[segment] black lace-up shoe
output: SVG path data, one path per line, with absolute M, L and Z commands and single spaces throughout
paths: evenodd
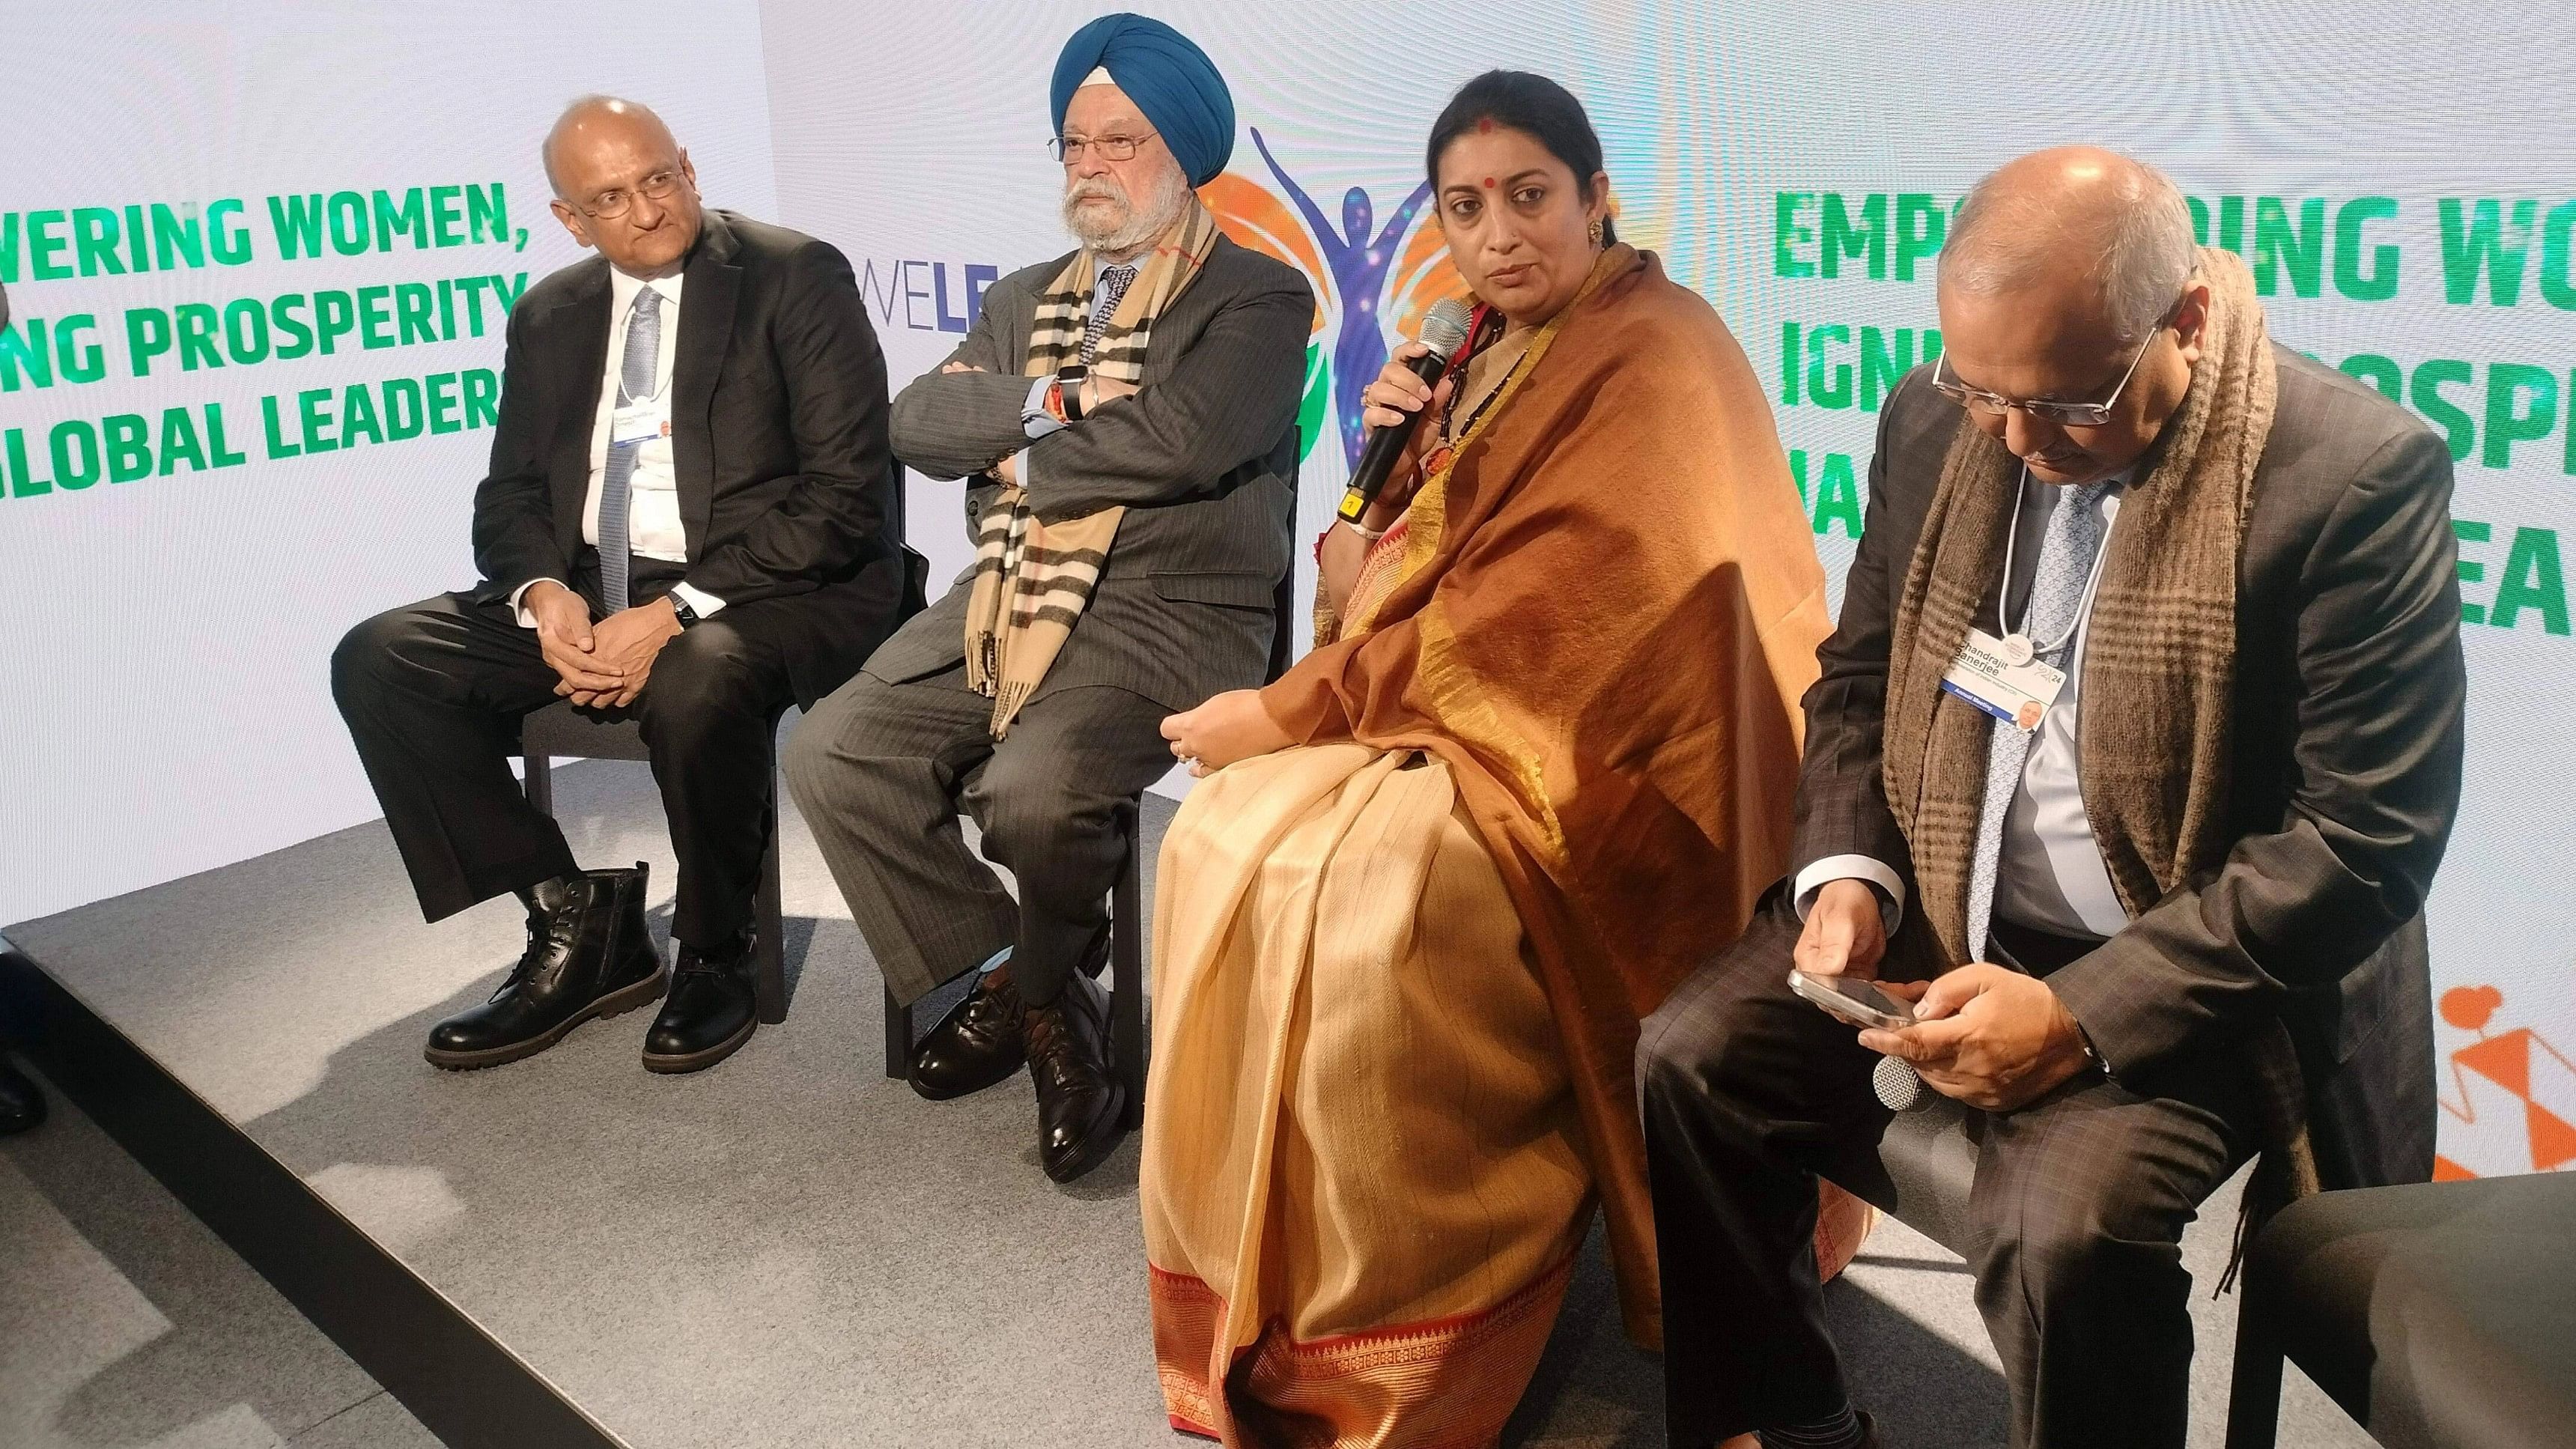
M 753 972 L 754 930 L 748 927 L 724 945 L 703 950 L 680 944 L 670 995 L 648 1033 L 642 1054 L 643 1066 L 656 1073 L 687 1073 L 713 1066 L 746 1044 L 758 1026 Z
M 1069 1184 L 1098 1166 L 1123 1141 L 1124 1090 L 1110 1071 L 1108 994 L 1096 982 L 1076 972 L 1053 1003 L 1025 1011 L 1023 1031 L 1039 1109 L 1041 1163 L 1050 1179 Z

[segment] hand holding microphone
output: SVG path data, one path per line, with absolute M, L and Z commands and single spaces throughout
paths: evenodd
M 1454 384 L 1443 376 L 1456 352 L 1466 343 L 1472 314 L 1465 303 L 1451 298 L 1435 304 L 1425 315 L 1416 341 L 1398 348 L 1386 369 L 1362 391 L 1363 419 L 1372 429 L 1337 513 L 1341 519 L 1356 524 L 1382 491 L 1402 459 L 1407 441 L 1425 409 L 1444 405 Z

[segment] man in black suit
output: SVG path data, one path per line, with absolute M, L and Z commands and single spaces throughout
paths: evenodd
M 1888 1202 L 1874 1069 L 1900 1057 L 1932 1088 L 1983 1110 L 1966 1251 L 2011 1395 L 2011 1445 L 2181 1446 L 2193 1340 L 2177 1239 L 2203 1199 L 2251 1156 L 2256 1207 L 2308 1190 L 2429 1178 L 2435 1117 L 2424 903 L 2458 803 L 2464 686 L 2445 445 L 2387 398 L 2272 341 L 2242 261 L 2195 247 L 2187 203 L 2150 167 L 2088 147 L 2023 157 L 1978 185 L 1961 211 L 1939 263 L 1944 357 L 1907 378 L 1882 411 L 1862 539 L 1808 715 L 1792 866 L 1741 940 L 1684 983 L 1644 1027 L 1638 1061 L 1661 1255 L 1671 1443 L 1840 1447 L 1869 1442 L 1827 1334 L 1813 1246 L 1818 1176 Z M 1789 990 L 1790 970 L 1875 978 L 1916 1011 L 1916 1025 L 1855 1033 Z
M 893 626 L 903 566 L 879 502 L 890 466 L 884 364 L 847 261 L 829 244 L 726 212 L 702 210 L 688 157 L 652 111 L 627 101 L 589 96 L 567 109 L 544 145 L 556 217 L 598 255 L 540 281 L 513 308 L 491 472 L 477 491 L 473 533 L 481 584 L 368 619 L 347 634 L 333 657 L 333 688 L 429 920 L 511 891 L 529 908 L 529 948 L 492 999 L 436 1026 L 424 1054 L 451 1070 L 495 1065 L 542 1051 L 581 1022 L 669 997 L 645 1039 L 644 1065 L 665 1072 L 701 1070 L 739 1048 L 753 1034 L 753 898 L 769 834 L 774 722 L 791 701 L 809 705 L 846 681 Z M 522 716 L 557 699 L 640 721 L 678 854 L 675 973 L 666 973 L 644 923 L 644 870 L 582 870 L 554 821 L 527 803 L 508 767 Z

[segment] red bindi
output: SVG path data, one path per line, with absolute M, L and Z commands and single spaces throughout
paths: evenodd
M 1496 185 L 1496 179 L 1490 176 L 1483 179 L 1483 185 L 1485 189 L 1494 189 Z

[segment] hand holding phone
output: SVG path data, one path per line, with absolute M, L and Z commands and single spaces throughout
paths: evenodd
M 1914 1008 L 1886 992 L 1877 983 L 1847 975 L 1820 975 L 1800 970 L 1789 972 L 1788 983 L 1794 992 L 1844 1022 L 1857 1028 L 1899 1029 L 1914 1024 Z

